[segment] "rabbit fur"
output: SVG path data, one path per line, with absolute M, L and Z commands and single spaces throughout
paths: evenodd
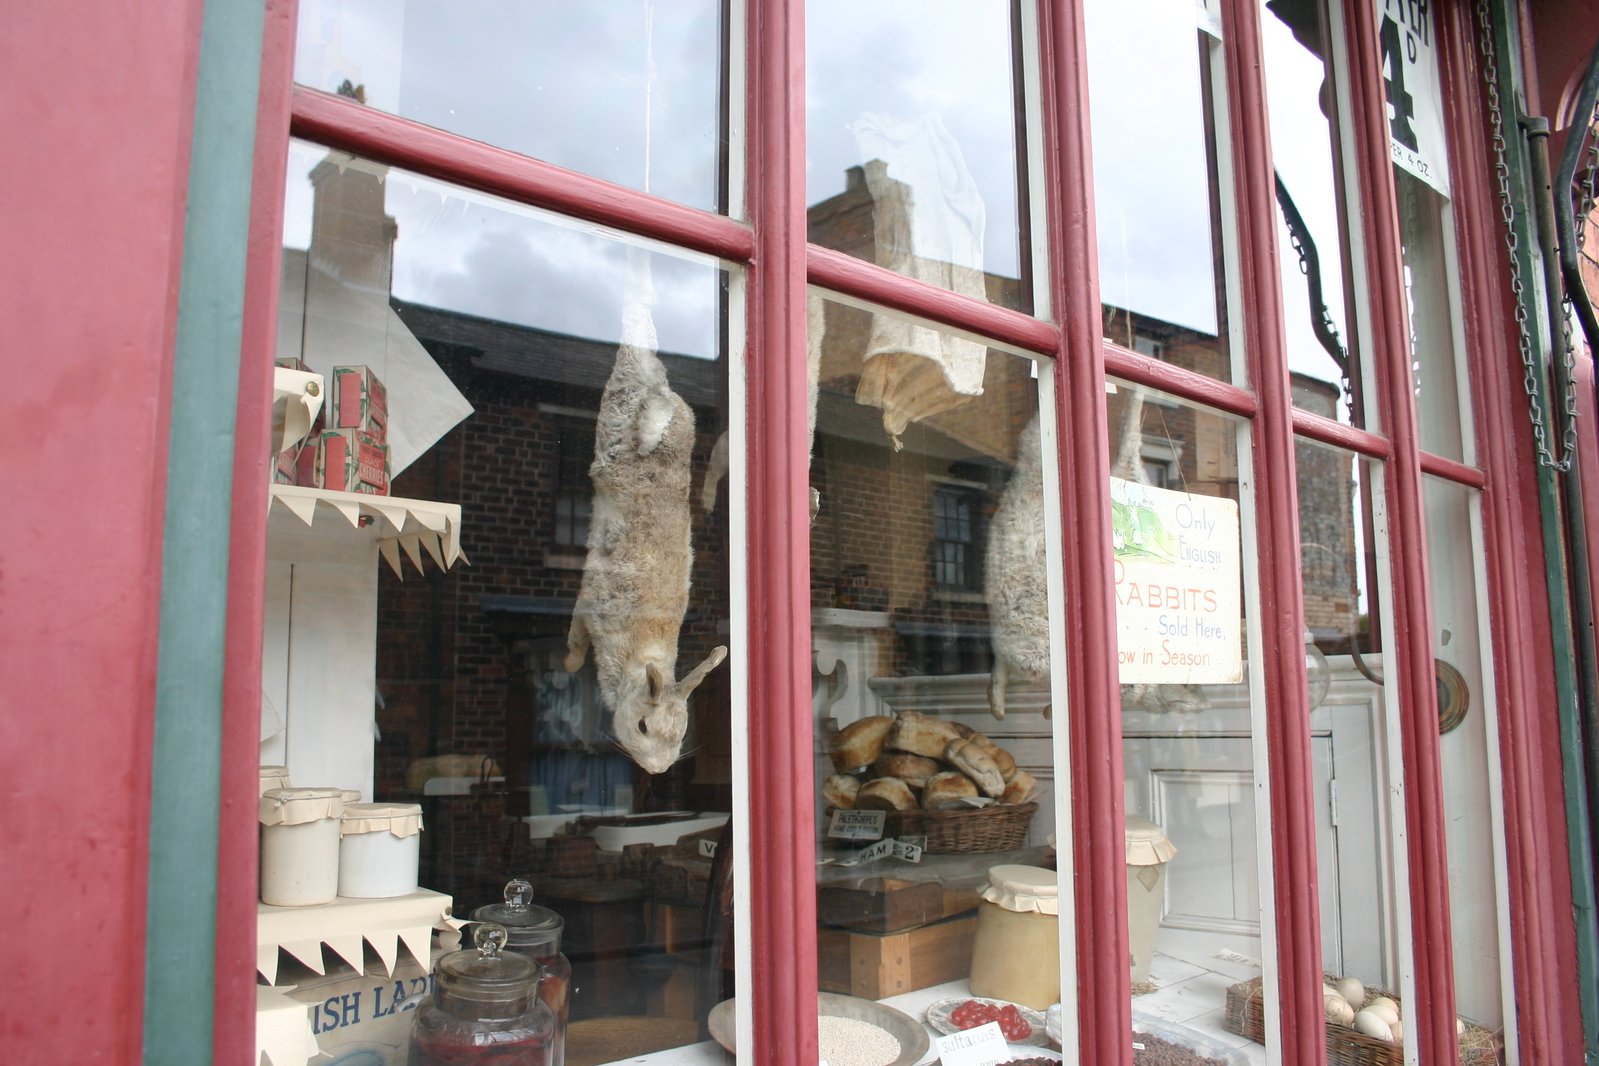
M 1042 464 L 1038 417 L 1034 416 L 1019 436 L 1017 463 L 1002 495 L 992 522 L 985 561 L 985 578 L 991 623 L 994 660 L 988 693 L 991 714 L 1004 719 L 1006 689 L 1011 676 L 1034 681 L 1047 676 L 1049 668 L 1048 619 Z M 1123 705 L 1160 713 L 1192 714 L 1209 708 L 1209 700 L 1193 686 L 1178 684 L 1133 684 L 1120 686 Z M 1137 457 L 1145 389 L 1136 386 L 1116 468 L 1128 471 L 1132 480 L 1147 484 L 1149 479 Z
M 692 557 L 689 489 L 696 421 L 689 405 L 671 389 L 658 356 L 646 252 L 630 248 L 630 290 L 624 305 L 621 345 L 598 408 L 594 459 L 589 471 L 594 488 L 587 559 L 569 630 L 564 669 L 578 671 L 592 647 L 602 701 L 611 713 L 612 731 L 619 745 L 649 774 L 662 773 L 678 759 L 688 726 L 687 697 L 728 654 L 720 645 L 682 679 L 674 681 L 680 627 L 687 608 Z
M 1046 678 L 1050 666 L 1042 462 L 1038 416 L 1032 417 L 1018 438 L 1017 461 L 991 521 L 985 557 L 985 586 L 988 602 L 994 660 L 988 693 L 990 709 L 996 719 L 1004 719 L 1006 687 L 1012 674 L 1022 679 Z

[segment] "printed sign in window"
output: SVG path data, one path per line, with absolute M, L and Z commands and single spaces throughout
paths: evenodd
M 1230 500 L 1163 489 L 1112 477 L 1113 555 L 1117 603 L 1119 680 L 1124 684 L 1234 684 L 1242 679 L 1242 603 L 1238 504 Z
M 1376 0 L 1392 159 L 1395 164 L 1429 184 L 1442 195 L 1448 196 L 1448 177 L 1433 0 Z

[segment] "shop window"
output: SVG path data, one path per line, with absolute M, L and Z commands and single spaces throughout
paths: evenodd
M 1255 1064 L 1266 1059 L 1272 927 L 1272 840 L 1282 840 L 1258 773 L 1267 717 L 1303 709 L 1263 703 L 1259 558 L 1252 490 L 1298 477 L 1313 780 L 1272 782 L 1313 792 L 1315 848 L 1322 952 L 1330 969 L 1384 990 L 1409 979 L 1390 737 L 1399 708 L 1378 661 L 1401 608 L 1382 609 L 1374 462 L 1302 443 L 1291 469 L 1249 469 L 1254 428 L 1238 411 L 1266 409 L 1232 342 L 1255 310 L 1240 287 L 1234 146 L 1257 133 L 1233 128 L 1219 4 L 1087 2 L 1088 60 L 1103 338 L 1160 363 L 1106 385 L 1110 543 L 1073 542 L 1087 521 L 1055 509 L 1051 344 L 983 339 L 1018 316 L 944 300 L 933 320 L 889 310 L 915 303 L 830 276 L 809 304 L 813 787 L 800 802 L 814 827 L 823 1059 L 839 1062 L 837 1019 L 891 1005 L 945 1033 L 970 1021 L 972 996 L 1009 1001 L 1006 1029 L 1050 1030 L 1043 1011 L 1061 1004 L 1071 1048 L 1075 935 L 1071 826 L 1056 814 L 1071 716 L 1120 713 L 1125 849 L 1134 1040 L 1221 1041 Z M 278 521 L 308 521 L 299 493 L 277 492 L 268 575 L 262 755 L 295 778 L 421 808 L 419 883 L 464 917 L 503 901 L 513 879 L 564 923 L 567 1061 L 728 1061 L 733 1017 L 734 907 L 766 908 L 763 888 L 735 902 L 731 858 L 767 845 L 739 838 L 734 776 L 748 753 L 727 653 L 746 637 L 734 478 L 742 327 L 765 312 L 745 294 L 736 251 L 724 261 L 548 213 L 377 161 L 297 141 L 289 157 L 279 359 L 306 373 L 356 364 L 368 399 L 387 381 L 387 415 L 357 404 L 369 463 L 314 508 L 354 531 L 348 547 L 285 541 Z M 1041 186 L 1034 5 L 984 0 L 939 18 L 925 4 L 811 0 L 806 6 L 808 238 L 922 287 L 1046 317 Z M 742 130 L 726 113 L 743 77 L 722 52 L 746 12 L 717 0 L 576 12 L 509 5 L 460 17 L 305 0 L 294 67 L 298 81 L 395 116 L 631 188 L 740 219 Z M 1292 399 L 1303 412 L 1366 423 L 1348 349 L 1355 334 L 1325 38 L 1315 6 L 1266 0 L 1261 11 L 1278 173 Z M 1470 574 L 1476 545 L 1434 538 L 1433 565 L 1458 588 L 1437 603 L 1454 621 L 1437 642 L 1483 713 L 1444 748 L 1451 806 L 1451 874 L 1473 880 L 1502 861 L 1479 828 L 1494 818 L 1488 686 Z M 1444 454 L 1459 454 L 1447 329 L 1448 193 L 1399 176 L 1412 329 L 1443 362 L 1422 364 L 1423 428 Z M 1120 707 L 1067 708 L 1054 667 L 1083 635 L 1116 629 Z M 1061 544 L 1083 560 L 1108 550 L 1115 573 L 1115 617 L 1064 615 Z M 1457 959 L 1498 951 L 1499 899 L 1458 908 Z M 1510 1023 L 1495 981 L 1461 971 L 1457 990 L 1478 1029 Z M 322 433 L 280 479 L 328 488 Z M 1472 499 L 1429 497 L 1441 528 L 1475 529 Z M 1202 404 L 1175 369 L 1213 379 Z M 743 224 L 684 211 L 724 237 Z M 403 517 L 383 508 L 384 495 L 418 500 Z
M 590 528 L 592 489 L 587 469 L 595 451 L 593 427 L 570 421 L 560 432 L 558 447 L 554 542 L 562 548 L 586 549 Z
M 979 531 L 981 520 L 981 500 L 968 490 L 941 486 L 934 490 L 932 558 L 935 584 L 941 589 L 959 591 L 975 591 L 980 588 L 979 557 Z
M 728 511 L 706 508 L 704 489 L 727 472 L 712 458 L 727 427 L 726 269 L 702 256 L 646 249 L 637 241 L 355 156 L 296 141 L 289 157 L 279 356 L 282 365 L 335 382 L 310 454 L 327 459 L 286 470 L 272 530 L 264 679 L 274 716 L 263 720 L 263 762 L 286 765 L 294 786 L 332 786 L 420 814 L 415 894 L 370 904 L 372 928 L 338 925 L 339 913 L 304 909 L 331 945 L 358 945 L 323 979 L 302 947 L 261 978 L 305 997 L 359 976 L 361 936 L 453 915 L 517 921 L 505 908 L 509 884 L 560 925 L 559 941 L 512 928 L 513 942 L 556 968 L 541 994 L 557 1009 L 559 1032 L 527 1034 L 527 1040 L 565 1039 L 568 1061 L 607 1061 L 699 1042 L 710 1009 L 731 997 L 732 717 L 725 659 L 731 625 Z M 410 1012 L 378 1012 L 323 1036 L 325 1050 L 353 1040 L 404 1047 L 408 1039 L 450 1042 L 449 1032 L 426 1030 L 427 1003 Z M 404 989 L 431 965 L 424 935 L 383 951 Z M 335 487 L 332 445 L 349 437 L 371 454 Z

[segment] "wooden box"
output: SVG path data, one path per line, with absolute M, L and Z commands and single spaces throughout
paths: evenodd
M 871 877 L 818 886 L 818 918 L 822 925 L 864 932 L 883 933 L 899 932 L 927 925 L 976 908 L 981 898 L 976 888 L 951 888 L 938 881 L 916 881 L 892 877 Z
M 969 974 L 977 916 L 967 915 L 904 931 L 884 934 L 824 928 L 818 932 L 818 967 L 820 989 L 875 1000 L 963 978 Z

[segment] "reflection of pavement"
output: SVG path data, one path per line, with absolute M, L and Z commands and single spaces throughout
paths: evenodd
M 1149 980 L 1157 990 L 1134 998 L 1133 1009 L 1168 1022 L 1180 1024 L 1229 1047 L 1239 1048 L 1253 1063 L 1266 1064 L 1266 1047 L 1225 1028 L 1223 1023 L 1227 990 L 1234 983 L 1261 976 L 1260 966 L 1251 963 L 1261 955 L 1259 939 L 1164 928 L 1159 931 L 1159 946 L 1152 959 Z

